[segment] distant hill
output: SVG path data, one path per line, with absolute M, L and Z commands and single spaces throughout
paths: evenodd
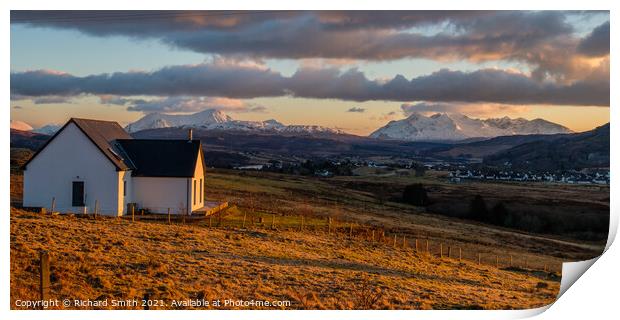
M 193 137 L 202 141 L 205 152 L 205 159 L 208 165 L 219 165 L 221 157 L 230 160 L 229 165 L 235 166 L 271 160 L 293 161 L 334 156 L 357 156 L 363 158 L 376 156 L 395 157 L 408 157 L 418 155 L 427 150 L 444 145 L 439 143 L 390 141 L 384 141 L 351 135 L 332 134 L 316 135 L 276 134 L 269 132 L 249 132 L 230 130 L 216 130 L 194 129 Z M 147 130 L 143 130 L 132 134 L 134 138 L 151 139 L 183 139 L 187 137 L 187 129 L 175 127 Z
M 558 169 L 562 170 L 577 169 L 599 167 L 608 167 L 610 162 L 610 125 L 609 123 L 590 131 L 568 135 L 560 135 L 553 139 L 545 139 L 524 143 L 484 158 L 484 164 L 502 166 L 508 163 L 513 168 L 527 169 L 528 168 L 536 168 L 540 170 L 551 170 Z
M 50 137 L 49 135 L 41 134 L 29 131 L 25 131 L 21 130 L 11 129 L 10 132 L 10 144 L 11 148 L 22 148 L 29 149 L 35 151 L 39 149 Z
M 136 121 L 126 126 L 126 130 L 131 133 L 149 129 L 172 128 L 193 128 L 207 130 L 217 130 L 253 132 L 266 132 L 276 134 L 296 134 L 300 135 L 327 134 L 345 134 L 341 130 L 314 125 L 285 125 L 273 119 L 262 121 L 250 121 L 236 120 L 225 114 L 223 111 L 214 109 L 208 109 L 192 114 L 182 115 L 155 113 L 151 113 Z
M 502 166 L 508 162 L 512 168 L 543 170 L 577 169 L 588 167 L 609 167 L 609 124 L 591 131 L 580 133 L 545 135 L 518 135 L 497 137 L 483 140 L 473 139 L 457 142 L 437 142 L 386 140 L 343 134 L 318 134 L 276 133 L 269 131 L 251 131 L 195 128 L 193 137 L 202 141 L 207 165 L 219 167 L 236 166 L 259 163 L 265 163 L 271 160 L 297 162 L 313 159 L 346 156 L 366 160 L 386 159 L 402 161 L 425 158 L 450 160 L 456 158 L 472 158 L 483 159 L 484 163 L 494 166 Z M 34 132 L 11 129 L 11 148 L 21 148 L 37 151 L 51 136 Z M 188 130 L 183 127 L 164 128 L 143 130 L 131 134 L 136 138 L 155 139 L 186 139 Z
M 541 119 L 528 120 L 523 118 L 512 119 L 507 117 L 500 118 L 474 119 L 462 114 L 454 113 L 438 113 L 430 116 L 426 116 L 420 113 L 412 113 L 408 118 L 389 122 L 387 125 L 370 134 L 370 138 L 413 141 L 457 141 L 472 138 L 487 138 L 501 136 L 517 135 L 571 133 L 570 129 L 555 123 Z
M 22 121 L 16 120 L 11 120 L 10 123 L 10 128 L 12 129 L 24 131 L 28 131 L 33 130 L 33 127 L 26 123 Z
M 447 157 L 447 158 L 454 157 L 481 158 L 501 152 L 522 144 L 537 141 L 551 141 L 565 136 L 569 136 L 573 134 L 549 134 L 547 135 L 523 135 L 503 136 L 487 139 L 469 139 L 466 141 L 475 140 L 470 142 L 463 141 L 459 143 L 445 144 L 443 146 L 429 150 L 430 152 L 436 156 Z

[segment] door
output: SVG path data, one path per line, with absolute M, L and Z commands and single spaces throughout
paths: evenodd
M 73 181 L 72 184 L 72 206 L 76 207 L 80 207 L 85 206 L 84 201 L 84 182 L 82 181 Z

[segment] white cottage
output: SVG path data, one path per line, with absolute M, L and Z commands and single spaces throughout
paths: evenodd
M 94 212 L 96 204 L 98 213 L 111 216 L 130 214 L 131 206 L 157 213 L 166 213 L 169 207 L 173 214 L 191 213 L 204 208 L 204 158 L 200 141 L 191 139 L 191 130 L 188 140 L 133 139 L 117 122 L 72 118 L 24 165 L 23 198 L 23 207 L 43 207 L 63 212 L 83 212 L 85 208 L 89 212 Z

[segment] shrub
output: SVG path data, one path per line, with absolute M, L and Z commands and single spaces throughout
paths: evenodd
M 491 222 L 486 220 L 489 218 L 489 212 L 485 201 L 481 195 L 476 195 L 473 199 L 470 204 L 470 210 L 469 214 L 470 218 L 481 221 L 484 221 Z
M 426 191 L 422 184 L 413 184 L 405 187 L 402 198 L 404 202 L 417 206 L 425 206 L 429 204 L 429 199 Z

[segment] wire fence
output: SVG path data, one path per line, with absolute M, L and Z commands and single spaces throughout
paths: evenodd
M 355 240 L 397 248 L 412 250 L 418 254 L 422 254 L 432 258 L 447 259 L 456 259 L 462 262 L 471 262 L 475 264 L 526 271 L 561 272 L 562 268 L 562 262 L 541 261 L 539 257 L 518 253 L 505 252 L 501 254 L 495 253 L 492 249 L 477 245 L 474 251 L 472 246 L 450 240 L 439 240 L 421 236 L 412 235 L 404 230 L 388 229 L 371 225 L 361 224 L 354 221 L 337 220 L 330 216 L 326 217 L 316 216 L 309 210 L 298 209 L 275 213 L 263 210 L 259 211 L 254 208 L 239 210 L 233 214 L 228 213 L 229 209 L 238 207 L 230 206 L 228 202 L 224 202 L 203 213 L 189 215 L 174 208 L 162 208 L 158 211 L 167 213 L 150 213 L 132 206 L 125 215 L 116 217 L 133 221 L 140 220 L 156 222 L 166 222 L 170 224 L 197 224 L 211 228 L 238 229 L 256 228 L 270 229 L 276 231 L 287 231 L 310 232 L 341 238 L 345 240 Z M 94 207 L 85 207 L 81 210 L 77 210 L 75 214 L 96 219 L 100 216 L 97 200 Z M 55 208 L 52 200 L 51 212 L 64 211 Z M 74 213 L 69 210 L 63 213 Z

